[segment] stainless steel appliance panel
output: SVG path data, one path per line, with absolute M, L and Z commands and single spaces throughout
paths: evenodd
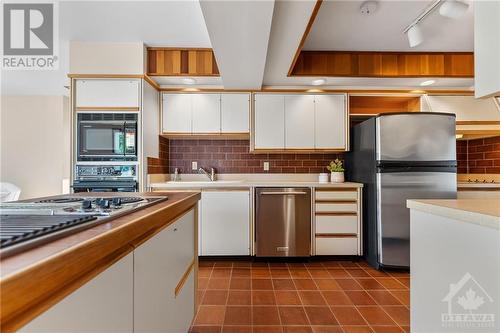
M 311 252 L 311 190 L 308 188 L 256 188 L 256 256 L 265 257 L 309 256 Z
M 412 113 L 406 114 L 381 115 L 377 117 L 376 148 L 376 157 L 378 161 L 452 161 L 456 160 L 456 144 L 455 133 L 456 123 L 454 114 L 426 113 Z
M 456 174 L 452 172 L 390 172 L 386 173 L 377 173 L 377 223 L 378 245 L 378 261 L 383 265 L 389 266 L 410 267 L 410 215 L 409 210 L 406 206 L 407 199 L 456 199 Z

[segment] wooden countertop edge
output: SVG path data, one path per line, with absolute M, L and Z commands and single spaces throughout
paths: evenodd
M 0 331 L 5 333 L 16 331 L 71 293 L 128 254 L 141 244 L 169 225 L 185 213 L 195 207 L 201 196 L 199 192 L 188 195 L 173 204 L 151 212 L 65 250 L 3 278 L 0 282 L 0 308 Z M 147 228 L 141 222 L 146 218 L 152 219 Z M 44 284 L 42 289 L 40 283 Z

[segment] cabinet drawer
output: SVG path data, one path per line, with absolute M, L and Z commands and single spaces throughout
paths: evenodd
M 357 234 L 358 232 L 358 223 L 357 216 L 346 216 L 324 215 L 319 215 L 315 217 L 316 223 L 316 233 L 340 233 L 344 234 L 348 233 Z
M 316 190 L 315 192 L 315 196 L 316 200 L 357 200 L 357 191 L 326 191 Z
M 358 255 L 358 239 L 355 237 L 316 237 L 316 255 Z
M 331 203 L 316 203 L 315 208 L 316 208 L 316 212 L 357 212 L 358 208 L 358 206 L 356 202 L 351 203 L 349 202 L 345 203 L 341 202 L 333 202 Z

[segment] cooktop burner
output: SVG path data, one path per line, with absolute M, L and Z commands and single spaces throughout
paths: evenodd
M 4 257 L 18 252 L 91 227 L 149 206 L 161 201 L 168 200 L 167 196 L 112 196 L 95 197 L 89 197 L 64 196 L 57 198 L 41 199 L 30 201 L 24 201 L 0 203 L 0 248 L 1 256 Z

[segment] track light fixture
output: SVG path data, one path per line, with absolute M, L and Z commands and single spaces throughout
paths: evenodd
M 461 17 L 467 10 L 470 5 L 466 3 L 459 0 L 436 0 L 432 3 L 413 20 L 403 31 L 407 35 L 410 47 L 415 47 L 422 43 L 424 38 L 422 33 L 418 25 L 422 20 L 439 7 L 439 12 L 442 16 L 455 19 Z
M 423 42 L 423 35 L 420 28 L 417 24 L 415 24 L 407 30 L 407 34 L 409 45 L 412 48 L 417 46 Z
M 469 4 L 458 0 L 447 0 L 440 6 L 439 11 L 440 15 L 450 18 L 455 19 L 459 18 L 464 15 L 467 10 L 469 6 Z

